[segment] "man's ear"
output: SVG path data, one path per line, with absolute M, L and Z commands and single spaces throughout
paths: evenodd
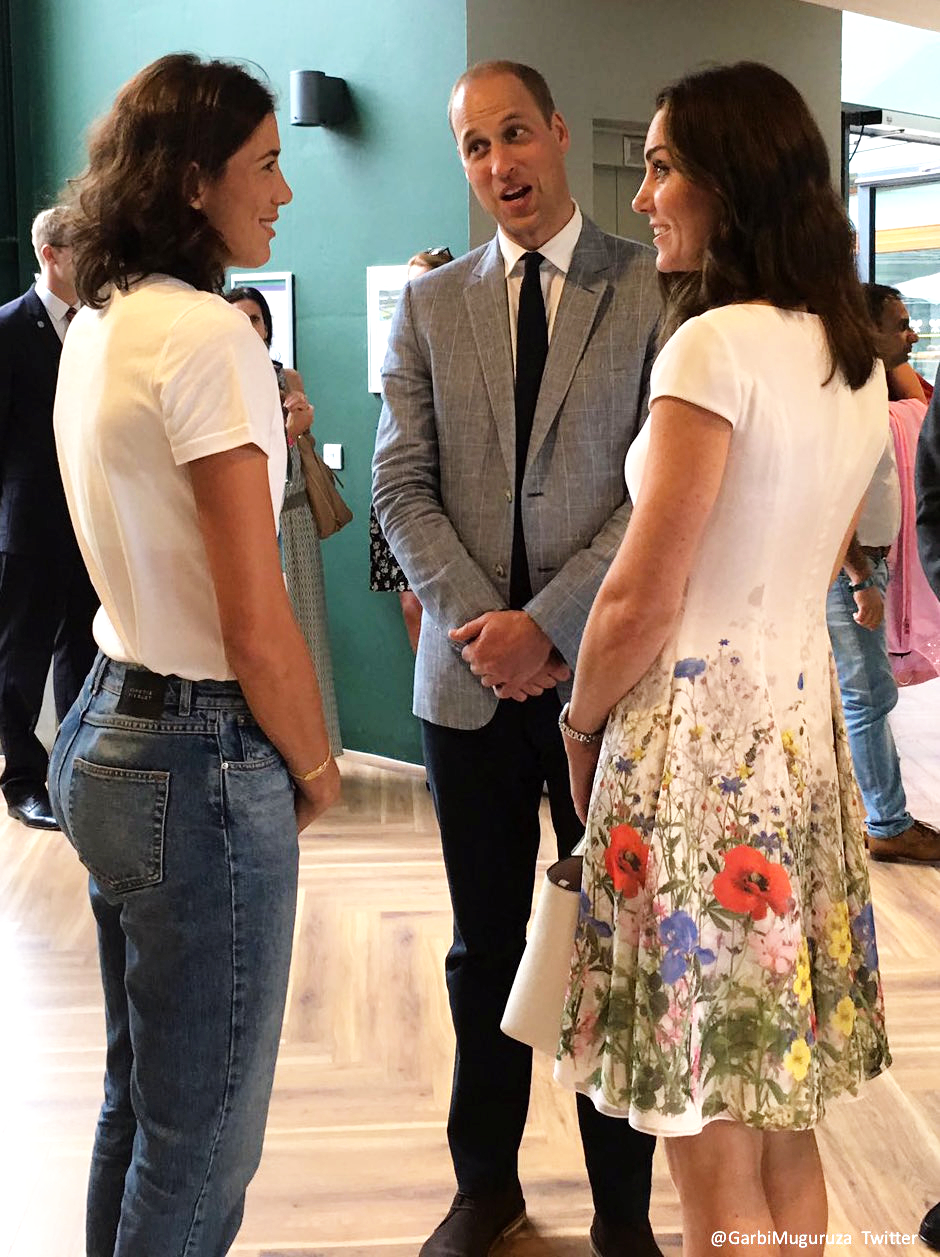
M 570 144 L 570 134 L 567 126 L 561 114 L 556 111 L 553 115 L 550 126 L 560 147 L 563 154 L 568 152 Z
M 51 264 L 55 258 L 55 251 L 53 245 L 46 243 L 40 247 L 39 254 L 43 263 L 47 265 Z

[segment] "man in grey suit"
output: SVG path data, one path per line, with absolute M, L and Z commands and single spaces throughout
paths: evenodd
M 377 438 L 372 491 L 382 528 L 425 611 L 416 664 L 414 696 L 454 910 L 454 941 L 445 963 L 457 1050 L 448 1136 L 459 1188 L 450 1211 L 422 1248 L 423 1257 L 481 1257 L 526 1218 L 517 1165 L 530 1085 L 531 1051 L 500 1033 L 499 1020 L 522 952 L 533 893 L 542 788 L 546 782 L 560 856 L 568 854 L 582 833 L 570 796 L 558 716 L 589 609 L 620 542 L 630 513 L 623 478 L 624 456 L 644 416 L 659 304 L 652 250 L 605 234 L 583 217 L 570 196 L 564 162 L 570 135 L 540 74 L 514 62 L 486 62 L 462 74 L 451 95 L 449 116 L 467 178 L 499 229 L 491 243 L 407 285 L 396 313 L 383 373 L 385 401 Z M 578 1111 L 595 1208 L 590 1241 L 599 1257 L 658 1253 L 648 1222 L 652 1140 L 578 1096 Z

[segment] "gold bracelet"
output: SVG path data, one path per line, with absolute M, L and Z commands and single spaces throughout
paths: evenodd
M 313 769 L 303 774 L 296 774 L 291 772 L 290 775 L 294 780 L 301 782 L 310 782 L 315 780 L 325 773 L 333 761 L 333 755 L 331 751 L 322 763 Z

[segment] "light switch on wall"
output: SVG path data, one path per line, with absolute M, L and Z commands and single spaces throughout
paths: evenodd
M 334 470 L 342 470 L 343 466 L 343 448 L 342 444 L 336 443 L 324 443 L 323 448 L 323 460 L 328 467 Z

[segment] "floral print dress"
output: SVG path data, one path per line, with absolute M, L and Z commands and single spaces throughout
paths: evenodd
M 558 1080 L 590 1096 L 598 1108 L 655 1135 L 695 1134 L 710 1120 L 729 1117 L 765 1129 L 812 1127 L 832 1097 L 850 1092 L 889 1064 L 864 839 L 826 632 L 825 599 L 835 555 L 885 444 L 888 400 L 882 371 L 855 394 L 830 374 L 824 337 L 817 317 L 758 304 L 717 309 L 682 325 L 654 366 L 651 397 L 675 396 L 719 413 L 734 425 L 724 479 L 691 577 L 677 630 L 654 666 L 610 714 L 590 805 L 580 915 L 556 1066 Z M 626 467 L 631 496 L 641 493 L 648 425 L 631 448 Z

